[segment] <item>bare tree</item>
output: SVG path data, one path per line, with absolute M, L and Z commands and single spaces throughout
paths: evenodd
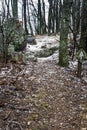
M 24 25 L 26 33 L 27 34 L 28 34 L 27 23 L 27 17 L 26 6 L 27 0 L 23 0 L 23 5 L 24 17 Z

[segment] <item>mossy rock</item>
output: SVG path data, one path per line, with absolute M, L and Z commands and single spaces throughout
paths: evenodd
M 53 47 L 49 49 L 48 48 L 43 50 L 44 51 L 38 52 L 39 53 L 34 56 L 41 58 L 42 57 L 48 57 L 52 55 L 57 49 L 58 51 L 58 47 Z

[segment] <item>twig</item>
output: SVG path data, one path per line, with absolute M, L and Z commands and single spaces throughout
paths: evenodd
M 20 130 L 23 130 L 22 126 L 20 125 L 21 124 L 15 121 L 9 121 L 7 126 L 6 129 L 6 130 L 10 130 L 9 127 L 11 124 L 15 124 L 19 126 Z
M 5 120 L 7 120 L 11 112 L 11 110 L 6 116 L 4 119 Z

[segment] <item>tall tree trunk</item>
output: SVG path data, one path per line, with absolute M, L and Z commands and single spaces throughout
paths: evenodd
M 52 11 L 52 33 L 56 32 L 55 31 L 55 0 L 53 0 L 52 3 L 52 8 L 53 6 Z
M 30 29 L 31 34 L 33 35 L 33 31 L 30 19 L 30 15 L 29 8 L 29 4 L 28 0 L 27 1 L 27 6 L 28 18 L 28 22 Z
M 87 0 L 83 0 L 82 6 L 82 10 L 81 21 L 81 36 L 79 49 L 83 49 L 87 54 Z M 79 61 L 78 62 L 78 71 L 77 75 L 80 79 L 81 77 L 82 67 L 82 63 Z
M 59 11 L 60 7 L 58 6 L 59 0 L 56 0 L 56 15 L 55 13 L 56 17 L 56 33 L 60 32 L 59 31 L 59 18 L 60 20 L 59 15 Z
M 23 0 L 23 4 L 24 14 L 24 25 L 26 34 L 28 34 L 27 24 L 27 20 L 26 7 L 26 0 Z
M 50 35 L 52 27 L 52 0 L 49 0 L 49 5 L 48 18 L 48 35 Z
M 42 1 L 38 0 L 38 34 L 41 34 L 42 32 L 42 15 L 41 12 L 42 14 L 41 9 L 41 2 Z
M 42 0 L 42 4 L 43 12 L 43 34 L 46 34 L 46 26 L 45 13 L 46 13 L 45 10 L 45 4 L 44 0 Z
M 68 40 L 69 26 L 69 8 L 70 8 L 69 4 L 70 0 L 63 0 L 63 5 L 60 6 L 62 6 L 61 19 L 61 24 L 60 39 L 59 54 L 59 65 L 62 66 L 68 66 L 68 55 L 67 48 Z
M 82 10 L 81 23 L 81 37 L 80 44 L 80 48 L 83 48 L 86 52 L 87 54 L 87 0 L 83 0 L 83 1 L 82 5 L 83 3 Z
M 73 61 L 74 57 L 77 47 L 78 47 L 77 40 L 76 38 L 79 33 L 80 27 L 80 4 L 81 6 L 80 0 L 72 0 L 72 17 L 73 31 L 73 50 L 72 59 Z
M 12 7 L 13 17 L 14 19 L 18 19 L 18 0 L 12 0 Z
M 10 16 L 10 0 L 6 1 L 8 0 L 5 0 L 5 2 L 7 9 L 7 20 Z

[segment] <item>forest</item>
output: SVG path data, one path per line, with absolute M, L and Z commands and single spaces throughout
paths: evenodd
M 0 0 L 0 130 L 87 130 L 87 0 Z

